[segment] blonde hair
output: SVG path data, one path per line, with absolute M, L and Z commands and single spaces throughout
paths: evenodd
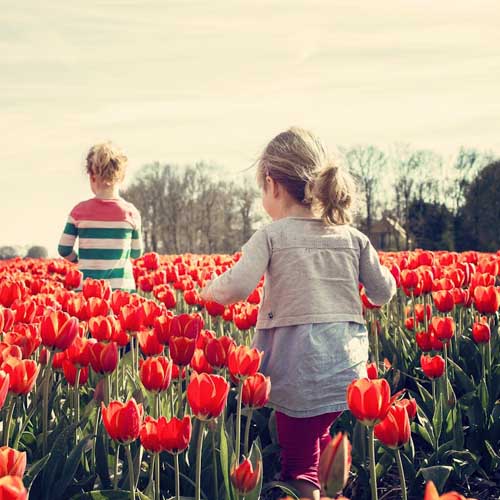
M 89 151 L 86 158 L 86 170 L 88 174 L 94 176 L 107 185 L 113 185 L 123 180 L 128 159 L 122 151 L 110 142 L 108 142 L 94 145 Z
M 330 157 L 318 137 L 308 131 L 301 128 L 293 127 L 276 136 L 267 146 L 258 161 L 257 168 L 257 180 L 260 186 L 265 189 L 265 182 L 266 176 L 270 176 L 274 181 L 282 185 L 295 200 L 307 206 L 311 206 L 313 213 L 319 215 L 326 224 L 348 224 L 352 221 L 351 212 L 355 195 L 355 186 L 352 177 Z

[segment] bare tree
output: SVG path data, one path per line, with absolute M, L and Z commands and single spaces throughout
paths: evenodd
M 385 153 L 381 150 L 374 146 L 366 146 L 358 145 L 351 148 L 341 148 L 341 152 L 346 163 L 350 171 L 356 178 L 362 190 L 364 201 L 364 207 L 366 220 L 365 225 L 366 232 L 370 234 L 377 205 L 377 190 L 380 180 L 383 176 L 387 161 Z

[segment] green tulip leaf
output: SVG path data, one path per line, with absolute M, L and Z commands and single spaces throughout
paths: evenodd
M 434 466 L 425 468 L 421 468 L 417 474 L 422 476 L 426 482 L 433 481 L 437 489 L 441 492 L 453 469 L 451 466 L 436 465 L 438 466 Z
M 75 474 L 81 459 L 82 453 L 89 449 L 90 449 L 94 436 L 87 436 L 79 442 L 70 454 L 65 463 L 60 479 L 55 483 L 54 490 L 54 499 L 62 498 L 66 490 L 73 480 Z

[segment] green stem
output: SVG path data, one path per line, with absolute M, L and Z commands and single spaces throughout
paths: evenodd
M 219 488 L 218 485 L 217 462 L 217 452 L 216 447 L 215 430 L 211 433 L 212 445 L 212 461 L 213 477 L 214 481 L 213 486 L 214 484 L 214 500 L 218 500 L 218 492 Z
M 376 467 L 375 460 L 375 452 L 374 433 L 374 429 L 373 425 L 368 427 L 369 442 L 370 474 L 371 498 L 371 500 L 378 500 L 377 487 Z
M 161 496 L 160 491 L 160 455 L 161 454 L 157 453 L 154 455 L 155 469 L 155 496 L 156 500 L 160 500 Z
M 54 351 L 50 350 L 50 352 L 46 367 L 45 378 L 43 382 L 43 426 L 42 430 L 43 434 L 43 444 L 42 448 L 43 456 L 45 456 L 47 452 L 48 423 L 48 406 L 49 392 L 52 372 L 51 374 L 52 361 L 54 355 Z
M 115 375 L 115 399 L 118 400 L 119 400 L 119 375 L 120 355 L 121 349 L 118 349 L 118 361 L 117 366 L 114 373 Z
M 96 414 L 94 428 L 94 436 L 92 440 L 91 462 L 91 470 L 95 472 L 96 464 L 96 443 L 100 420 L 100 408 L 98 405 L 96 409 Z
M 135 500 L 135 490 L 134 469 L 134 465 L 132 457 L 130 448 L 130 444 L 125 445 L 128 463 L 129 484 L 130 492 L 130 498 L 131 500 Z
M 243 385 L 242 381 L 239 381 L 238 390 L 237 404 L 236 425 L 236 450 L 235 448 L 236 454 L 236 464 L 238 465 L 240 461 L 241 439 L 241 419 L 242 397 Z
M 449 405 L 449 400 L 450 398 L 448 384 L 448 356 L 447 343 L 443 343 L 444 352 L 443 350 L 444 355 L 445 365 L 445 375 L 444 379 L 445 389 L 446 404 Z
M 431 379 L 432 391 L 433 400 L 434 406 L 436 403 L 436 381 L 435 379 Z
M 109 375 L 105 373 L 104 378 L 103 388 L 104 394 L 104 403 L 106 407 L 108 407 L 110 402 L 109 385 L 108 380 L 109 382 Z
M 200 425 L 198 439 L 197 443 L 196 464 L 196 481 L 195 496 L 195 500 L 201 500 L 201 468 L 202 454 L 203 436 L 205 428 L 205 422 L 200 420 Z
M 175 453 L 174 456 L 175 477 L 175 498 L 176 500 L 180 500 L 180 483 L 179 462 L 179 453 Z
M 10 431 L 13 414 L 16 402 L 16 397 L 13 395 L 11 395 L 8 410 L 7 416 L 5 424 L 4 441 L 5 446 L 9 446 Z
M 178 382 L 177 386 L 178 396 L 178 401 L 177 414 L 178 418 L 182 418 L 183 412 L 182 402 L 183 398 L 182 381 L 182 371 L 183 367 L 179 366 Z
M 400 478 L 401 489 L 402 495 L 402 500 L 407 500 L 407 494 L 405 478 L 403 466 L 401 458 L 400 451 L 397 447 L 395 451 L 397 465 Z
M 120 445 L 117 441 L 116 446 L 116 450 L 114 460 L 114 467 L 113 486 L 113 490 L 116 490 L 118 487 L 118 469 L 119 453 Z
M 414 332 L 417 332 L 417 328 L 416 311 L 416 306 L 414 293 L 412 291 L 411 298 L 411 299 L 413 314 Z
M 77 370 L 74 390 L 74 394 L 75 416 L 75 425 L 76 423 L 75 432 L 75 444 L 78 444 L 78 424 L 80 420 L 80 400 L 79 385 L 79 381 L 81 369 L 79 366 Z
M 250 410 L 248 415 L 247 416 L 245 428 L 244 449 L 244 455 L 246 456 L 248 455 L 249 445 L 249 437 L 252 418 L 253 412 L 253 410 Z
M 168 389 L 168 397 L 169 401 L 170 415 L 169 414 L 170 419 L 175 416 L 174 406 L 173 397 L 173 384 L 170 384 L 169 388 Z

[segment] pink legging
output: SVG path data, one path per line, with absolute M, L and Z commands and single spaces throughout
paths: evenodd
M 313 417 L 301 418 L 290 417 L 280 412 L 276 412 L 276 419 L 279 442 L 281 449 L 281 477 L 282 481 L 297 480 L 303 480 L 313 483 L 316 487 L 320 488 L 318 476 L 319 459 L 321 453 L 331 439 L 329 431 L 331 426 L 341 412 L 329 413 Z

